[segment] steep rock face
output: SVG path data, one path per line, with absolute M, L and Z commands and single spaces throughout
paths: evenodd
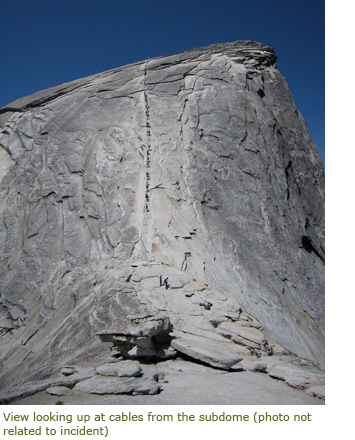
M 0 259 L 1 293 L 0 330 L 2 380 L 7 386 L 47 376 L 75 360 L 107 355 L 108 346 L 99 339 L 113 341 L 118 353 L 130 357 L 168 358 L 179 352 L 227 370 L 244 355 L 267 355 L 284 349 L 324 364 L 324 190 L 323 167 L 308 130 L 275 63 L 274 50 L 257 42 L 238 41 L 148 60 L 55 87 L 21 99 L 0 110 Z

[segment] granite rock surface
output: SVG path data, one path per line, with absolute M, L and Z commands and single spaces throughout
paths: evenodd
M 277 354 L 292 354 L 324 365 L 324 168 L 305 122 L 296 107 L 285 80 L 277 68 L 274 50 L 260 43 L 239 41 L 205 47 L 129 65 L 36 93 L 0 109 L 0 343 L 1 387 L 9 389 L 22 383 L 46 380 L 68 365 L 94 358 L 106 358 L 111 345 L 112 354 L 126 359 L 163 360 L 185 355 L 217 368 L 229 369 L 243 358 L 248 362 Z M 295 375 L 300 382 L 308 378 L 300 372 L 275 370 L 275 374 L 292 382 Z M 141 390 L 136 383 L 129 391 Z M 101 383 L 112 379 L 94 378 Z

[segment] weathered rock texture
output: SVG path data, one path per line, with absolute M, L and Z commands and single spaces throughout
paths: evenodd
M 166 359 L 182 354 L 219 368 L 228 369 L 245 357 L 269 355 L 288 351 L 323 364 L 324 304 L 324 199 L 323 166 L 308 130 L 277 67 L 273 49 L 254 42 L 238 41 L 148 60 L 72 82 L 25 97 L 0 110 L 0 240 L 1 308 L 0 313 L 2 386 L 8 388 L 27 381 L 44 379 L 79 360 L 106 356 L 112 341 L 114 354 L 125 358 Z

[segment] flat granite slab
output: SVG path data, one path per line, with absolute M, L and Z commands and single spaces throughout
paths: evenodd
M 161 362 L 158 366 L 144 366 L 144 374 L 149 376 L 149 369 L 156 371 L 157 367 L 163 373 L 164 379 L 158 382 L 161 389 L 160 393 L 152 395 L 98 395 L 86 393 L 75 388 L 64 396 L 52 396 L 43 391 L 31 396 L 15 401 L 12 405 L 51 405 L 55 404 L 72 405 L 183 405 L 289 405 L 324 405 L 324 400 L 308 394 L 304 391 L 292 388 L 283 381 L 273 379 L 266 374 L 247 371 L 229 372 L 215 369 L 202 365 L 182 360 Z

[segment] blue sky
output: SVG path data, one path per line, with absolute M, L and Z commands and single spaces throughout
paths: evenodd
M 258 41 L 273 47 L 278 57 L 277 67 L 286 78 L 294 99 L 308 126 L 320 152 L 323 162 L 325 158 L 324 110 L 325 69 L 324 54 L 324 0 L 124 0 L 1 0 L 0 23 L 1 34 L 0 45 L 0 108 L 21 97 L 52 86 L 148 58 L 179 52 L 211 44 L 245 39 Z

